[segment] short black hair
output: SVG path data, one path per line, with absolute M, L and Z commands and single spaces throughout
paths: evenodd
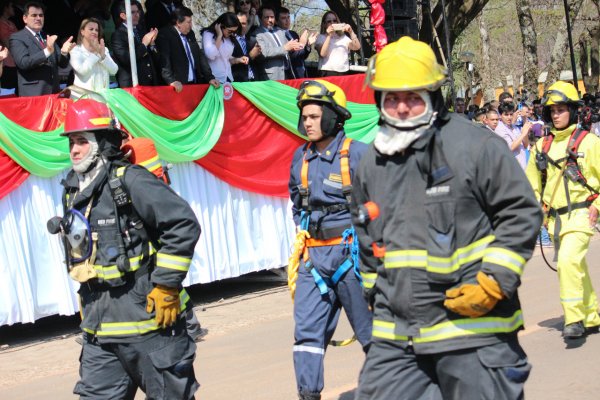
M 274 6 L 267 4 L 260 7 L 257 14 L 258 14 L 259 18 L 262 19 L 264 10 L 271 10 L 275 15 L 275 11 L 276 11 Z
M 477 109 L 474 114 L 474 118 L 477 118 L 488 113 L 488 109 L 484 107 Z
M 499 114 L 503 114 L 506 112 L 514 112 L 515 108 L 513 103 L 501 101 L 501 102 L 498 107 L 498 112 Z
M 179 6 L 181 7 L 178 7 L 172 12 L 171 17 L 171 21 L 174 26 L 176 23 L 180 23 L 184 21 L 186 17 L 190 17 L 190 19 L 193 15 L 193 11 L 189 8 L 184 6 Z
M 510 92 L 506 92 L 506 91 L 500 94 L 498 98 L 499 102 L 504 102 L 505 99 L 509 98 L 514 99 L 514 97 Z
M 281 14 L 290 14 L 290 10 L 288 8 L 284 7 L 278 7 L 275 13 L 275 17 L 277 21 L 278 20 Z
M 45 5 L 39 2 L 33 1 L 31 1 L 26 3 L 25 4 L 23 8 L 23 13 L 26 17 L 27 16 L 31 7 L 42 9 L 43 12 L 47 11 Z

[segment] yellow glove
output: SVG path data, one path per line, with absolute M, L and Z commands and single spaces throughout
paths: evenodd
M 160 285 L 157 285 L 147 296 L 147 303 L 146 312 L 151 313 L 155 308 L 156 312 L 155 319 L 158 325 L 164 328 L 171 325 L 175 322 L 180 309 L 179 292 L 177 289 Z
M 477 280 L 478 284 L 465 284 L 457 288 L 450 289 L 446 291 L 446 299 L 444 303 L 445 307 L 452 311 L 461 315 L 473 318 L 479 317 L 488 313 L 494 308 L 498 301 L 503 298 L 503 293 L 498 283 L 492 278 L 480 271 L 477 275 Z

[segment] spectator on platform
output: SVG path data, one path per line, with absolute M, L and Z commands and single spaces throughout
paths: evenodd
M 341 23 L 339 18 L 335 12 L 329 10 L 323 15 L 321 23 L 320 34 L 316 40 L 315 47 L 319 54 L 318 68 L 321 76 L 336 76 L 348 74 L 349 69 L 349 51 L 358 51 L 361 47 L 360 41 L 350 25 Z
M 141 7 L 138 2 L 131 2 L 132 23 L 134 34 L 134 49 L 137 68 L 138 84 L 144 86 L 150 86 L 157 85 L 161 82 L 157 67 L 160 63 L 159 56 L 155 41 L 159 31 L 155 27 L 147 33 L 144 27 L 140 24 L 141 12 Z M 112 37 L 112 51 L 115 60 L 118 66 L 117 79 L 119 86 L 123 88 L 133 86 L 130 58 L 128 33 L 126 24 L 125 1 L 119 1 L 119 15 L 120 21 Z
M 258 1 L 258 6 L 254 7 L 251 0 L 237 0 L 235 8 L 237 14 L 242 13 L 247 17 L 248 31 L 250 31 L 260 26 L 260 20 L 256 14 L 260 7 L 260 1 Z
M 289 40 L 297 40 L 303 46 L 300 50 L 290 53 L 291 64 L 296 78 L 303 78 L 307 77 L 305 65 L 305 61 L 311 52 L 312 46 L 316 41 L 318 35 L 316 32 L 310 33 L 308 30 L 304 29 L 301 35 L 290 29 L 291 23 L 290 10 L 284 7 L 280 7 L 276 12 L 276 25 L 285 32 L 286 38 Z
M 204 53 L 199 46 L 192 28 L 192 11 L 186 7 L 179 7 L 172 14 L 172 25 L 159 30 L 156 42 L 160 57 L 161 75 L 166 84 L 173 86 L 177 94 L 183 90 L 183 85 L 198 83 L 209 83 L 215 87 L 220 87 L 219 81 L 215 79 Z
M 0 46 L 0 77 L 2 77 L 3 73 L 3 68 L 4 61 L 8 56 L 9 55 L 7 47 Z
M 9 0 L 0 0 L 0 46 L 8 49 L 10 36 L 18 30 L 16 26 L 10 19 L 15 13 L 13 2 Z M 17 72 L 15 63 L 11 55 L 7 54 L 3 61 L 3 69 L 1 87 L 7 89 L 12 89 L 16 90 L 17 86 Z
M 44 23 L 44 6 L 38 2 L 29 2 L 25 5 L 23 19 L 25 23 L 25 28 L 11 35 L 9 42 L 9 49 L 17 66 L 18 80 L 18 91 L 20 96 L 38 96 L 47 94 L 56 93 L 60 90 L 58 67 L 65 68 L 69 63 L 69 53 L 75 45 L 72 41 L 72 37 L 68 38 L 60 48 L 57 43 L 57 35 L 48 35 L 43 31 Z
M 251 37 L 247 34 L 249 29 L 248 24 L 248 16 L 242 12 L 238 12 L 237 17 L 241 27 L 241 34 L 235 34 L 235 40 L 232 40 L 234 47 L 232 55 L 233 59 L 238 59 L 238 62 L 232 62 L 231 68 L 234 81 L 242 81 L 242 82 L 258 80 L 267 80 L 266 76 L 262 78 L 257 76 L 258 71 L 255 67 L 254 61 L 261 53 L 260 47 L 257 45 L 255 37 Z
M 110 76 L 117 73 L 118 67 L 114 60 L 111 57 L 103 39 L 103 29 L 100 21 L 95 18 L 90 18 L 82 21 L 77 40 L 77 44 L 71 52 L 71 58 L 70 63 L 75 73 L 74 85 L 80 88 L 96 92 L 109 88 L 110 80 Z
M 302 45 L 296 40 L 288 40 L 284 31 L 275 26 L 275 9 L 271 6 L 263 6 L 259 12 L 261 20 L 261 26 L 254 31 L 259 46 L 260 46 L 262 54 L 257 57 L 257 68 L 264 72 L 270 80 L 294 79 L 295 77 L 291 64 L 290 53 L 301 49 Z
M 230 82 L 234 81 L 231 68 L 232 64 L 245 63 L 246 65 L 249 61 L 248 57 L 240 57 L 234 58 L 233 55 L 235 35 L 240 35 L 242 32 L 242 27 L 236 15 L 231 12 L 226 12 L 218 17 L 211 25 L 202 31 L 202 37 L 203 49 L 212 72 L 216 79 L 221 83 Z
M 176 0 L 161 0 L 159 1 L 154 1 L 151 3 L 146 4 L 146 26 L 148 29 L 155 28 L 159 29 L 169 27 L 172 22 L 172 13 L 178 8 L 183 6 L 182 1 Z

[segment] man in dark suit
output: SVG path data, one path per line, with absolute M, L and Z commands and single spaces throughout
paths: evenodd
M 139 24 L 140 14 L 140 9 L 136 2 L 131 3 L 132 22 L 134 33 L 134 48 L 137 67 L 138 84 L 145 86 L 151 86 L 160 84 L 160 78 L 156 66 L 160 64 L 158 51 L 155 44 L 155 41 L 158 31 L 155 27 L 148 32 Z M 120 87 L 131 87 L 133 84 L 132 79 L 128 35 L 126 23 L 125 2 L 120 0 L 119 7 L 120 22 L 112 36 L 112 50 L 114 58 L 119 68 L 117 72 L 117 79 Z
M 202 83 L 208 83 L 219 88 L 219 82 L 214 78 L 205 55 L 199 46 L 192 28 L 192 11 L 186 7 L 179 7 L 172 13 L 173 25 L 164 28 L 159 31 L 156 42 L 160 56 L 161 74 L 165 83 L 174 87 L 176 92 L 180 92 L 185 84 Z
M 18 79 L 18 91 L 20 96 L 36 96 L 55 93 L 59 91 L 59 80 L 58 67 L 65 68 L 69 62 L 68 54 L 75 45 L 72 41 L 72 37 L 68 38 L 60 48 L 56 43 L 57 35 L 47 35 L 42 31 L 44 24 L 44 6 L 37 2 L 28 2 L 24 8 L 23 20 L 26 27 L 10 36 L 9 43 L 9 49 L 17 67 Z
M 276 12 L 276 25 L 285 32 L 285 35 L 288 40 L 296 40 L 304 47 L 299 50 L 288 53 L 291 63 L 291 67 L 293 70 L 295 78 L 306 78 L 306 70 L 304 62 L 311 52 L 312 45 L 316 40 L 318 34 L 315 32 L 311 34 L 306 30 L 303 31 L 302 36 L 299 36 L 298 33 L 290 29 L 291 24 L 290 11 L 284 7 L 279 7 Z
M 260 74 L 260 70 L 253 67 L 254 61 L 261 53 L 260 47 L 257 45 L 255 37 L 251 37 L 247 35 L 248 29 L 248 16 L 241 12 L 237 13 L 237 17 L 242 27 L 242 35 L 235 35 L 235 37 L 232 41 L 234 45 L 234 49 L 232 55 L 233 59 L 241 62 L 232 62 L 232 73 L 234 80 L 244 82 L 258 80 L 267 80 L 267 76 L 261 77 Z
M 171 24 L 171 15 L 177 8 L 182 6 L 182 1 L 166 0 L 156 0 L 151 2 L 149 1 L 146 2 L 146 26 L 149 28 L 155 28 L 159 29 L 167 27 Z

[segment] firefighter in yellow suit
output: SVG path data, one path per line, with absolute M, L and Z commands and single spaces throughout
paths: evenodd
M 544 107 L 543 116 L 545 121 L 552 124 L 551 134 L 536 143 L 536 147 L 530 158 L 526 171 L 527 176 L 537 196 L 541 198 L 547 214 L 547 225 L 558 253 L 558 263 L 557 267 L 560 287 L 560 299 L 564 312 L 564 323 L 563 336 L 566 340 L 579 338 L 591 331 L 597 331 L 600 324 L 600 317 L 598 313 L 598 300 L 593 288 L 585 258 L 598 216 L 600 201 L 596 193 L 600 185 L 600 139 L 592 134 L 585 134 L 577 125 L 577 111 L 581 104 L 580 98 L 574 86 L 566 82 L 558 81 L 547 90 L 542 101 Z M 576 136 L 583 135 L 581 141 L 576 145 Z

